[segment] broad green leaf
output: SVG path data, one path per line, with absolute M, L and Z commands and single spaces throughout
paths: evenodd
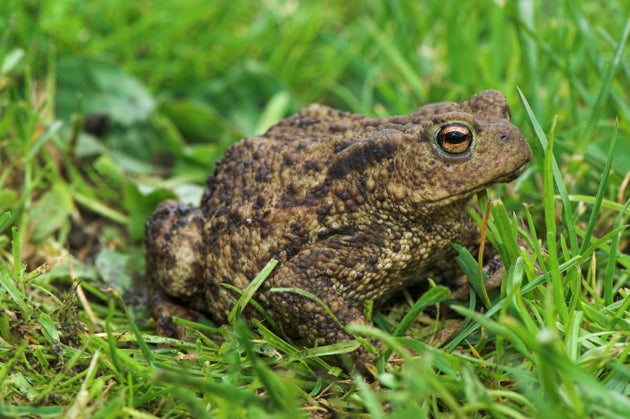
M 81 103 L 81 109 L 86 115 L 93 114 L 106 114 L 111 118 L 112 122 L 124 126 L 128 126 L 148 119 L 155 107 L 154 99 L 140 81 L 128 74 L 116 65 L 102 61 L 82 58 L 66 58 L 59 61 L 57 65 L 57 80 L 58 88 L 56 102 L 58 115 L 69 121 L 70 113 L 77 112 L 77 104 Z
M 38 242 L 44 239 L 63 226 L 66 222 L 74 207 L 70 191 L 63 185 L 59 183 L 55 183 L 50 190 L 43 195 L 30 209 L 29 217 L 31 225 L 33 227 L 32 240 Z

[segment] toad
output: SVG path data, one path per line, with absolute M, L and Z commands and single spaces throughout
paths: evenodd
M 503 95 L 496 91 L 483 91 L 460 104 L 448 102 L 428 104 L 407 115 L 374 119 L 314 104 L 279 122 L 263 135 L 246 138 L 229 147 L 209 178 L 199 208 L 170 201 L 161 203 L 146 223 L 147 275 L 154 289 L 153 303 L 163 334 L 179 335 L 169 319 L 173 313 L 185 317 L 193 310 L 205 313 L 215 320 L 224 323 L 241 293 L 270 259 L 279 262 L 252 297 L 276 324 L 284 336 L 311 345 L 323 345 L 352 339 L 343 325 L 365 322 L 363 310 L 365 300 L 381 303 L 403 289 L 454 271 L 454 242 L 472 249 L 479 246 L 480 232 L 470 213 L 473 195 L 499 182 L 510 182 L 524 171 L 533 154 L 519 130 L 509 122 L 509 108 Z M 263 318 L 251 303 L 242 314 L 248 317 Z M 365 361 L 369 356 L 358 354 L 355 361 Z

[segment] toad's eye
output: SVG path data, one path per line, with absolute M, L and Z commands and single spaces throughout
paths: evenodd
M 473 135 L 469 127 L 460 123 L 451 123 L 440 128 L 435 137 L 438 146 L 448 154 L 457 155 L 464 153 L 469 150 L 473 140 Z

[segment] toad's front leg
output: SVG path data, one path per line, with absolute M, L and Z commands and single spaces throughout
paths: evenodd
M 280 292 L 270 291 L 267 296 L 272 316 L 287 337 L 305 342 L 309 346 L 324 345 L 353 340 L 352 336 L 345 330 L 345 326 L 351 323 L 365 324 L 365 319 L 357 303 L 343 295 L 340 289 L 340 284 L 347 283 L 347 277 L 340 278 L 348 275 L 347 270 L 337 264 L 343 254 L 341 240 L 331 239 L 317 243 L 309 248 L 303 250 L 280 267 L 269 280 L 269 285 L 274 288 L 291 289 Z M 366 372 L 365 365 L 373 361 L 373 356 L 360 346 L 352 355 L 352 359 L 359 371 Z

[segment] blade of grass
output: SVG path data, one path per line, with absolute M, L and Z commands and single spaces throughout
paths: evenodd
M 264 389 L 276 407 L 284 411 L 291 411 L 290 407 L 292 406 L 294 399 L 290 393 L 292 389 L 286 382 L 282 382 L 279 377 L 275 375 L 272 371 L 261 362 L 254 350 L 250 336 L 250 332 L 244 321 L 238 320 L 235 324 L 235 330 L 240 339 L 241 344 L 244 349 L 247 356 L 251 363 L 255 374 L 261 382 Z
M 614 75 L 622 62 L 623 54 L 624 49 L 628 41 L 628 37 L 630 36 L 630 20 L 627 21 L 612 59 L 602 79 L 602 84 L 598 92 L 598 95 L 594 104 L 590 107 L 591 111 L 591 115 L 585 128 L 585 132 L 579 137 L 583 143 L 591 140 L 591 134 L 594 130 L 600 117 L 604 103 L 610 94 Z M 581 149 L 585 148 L 585 144 L 581 144 Z
M 620 231 L 618 234 L 615 234 L 611 241 L 609 254 L 603 286 L 604 296 L 604 304 L 609 305 L 613 303 L 614 293 L 613 287 L 614 283 L 614 276 L 617 263 L 618 245 L 621 233 Z M 613 230 L 619 228 L 622 220 L 622 216 L 630 206 L 630 199 L 627 199 L 626 203 L 615 219 L 613 226 Z
M 630 216 L 630 211 L 627 207 L 624 211 L 625 204 L 621 204 L 611 200 L 607 199 L 603 199 L 601 205 L 604 208 L 615 211 L 622 211 L 621 215 Z M 594 204 L 596 198 L 592 196 L 577 194 L 572 194 L 574 195 L 569 195 L 569 199 L 573 202 L 583 202 L 589 204 Z
M 450 293 L 449 289 L 443 286 L 437 286 L 432 288 L 426 292 L 418 299 L 401 320 L 392 333 L 392 335 L 396 337 L 401 336 L 405 333 L 409 326 L 414 322 L 416 318 L 426 307 L 435 305 L 448 299 Z
M 12 355 L 10 358 L 0 364 L 0 385 L 4 382 L 10 373 L 23 355 L 25 351 L 29 344 L 29 340 L 23 339 L 17 347 L 14 347 Z
M 392 333 L 392 336 L 397 337 L 402 336 L 417 317 L 426 307 L 435 305 L 447 300 L 450 295 L 450 291 L 448 288 L 441 286 L 437 286 L 430 289 L 420 297 L 408 311 L 396 327 Z M 390 346 L 382 355 L 381 358 L 385 360 L 389 359 L 393 350 Z
M 525 64 L 527 73 L 532 76 L 531 85 L 538 87 L 540 71 L 538 71 L 539 65 L 538 59 L 539 55 L 537 47 L 541 44 L 534 42 L 535 38 L 523 36 L 523 33 L 535 34 L 535 17 L 536 9 L 533 2 L 525 0 L 517 0 L 518 24 L 519 34 L 521 38 L 521 45 L 524 50 Z M 539 111 L 543 111 L 542 103 L 542 99 L 539 94 L 534 93 L 534 107 Z
M 462 271 L 467 278 L 469 286 L 482 301 L 487 308 L 491 307 L 491 303 L 486 289 L 484 285 L 486 278 L 486 276 L 477 261 L 466 248 L 455 243 L 451 244 L 458 253 L 456 260 L 457 264 L 462 270 Z
M 609 147 L 607 159 L 601 176 L 599 186 L 597 190 L 591 213 L 580 249 L 580 253 L 583 254 L 585 250 L 589 245 L 589 243 L 599 217 L 599 212 L 605 195 L 607 191 L 608 180 L 612 165 L 618 130 L 618 121 L 616 121 L 612 138 Z
M 553 156 L 553 137 L 551 137 L 545 150 L 545 154 L 543 176 L 543 203 L 545 219 L 545 224 L 547 232 L 548 261 L 550 274 L 550 283 L 552 290 L 557 311 L 565 323 L 567 321 L 568 313 L 564 292 L 564 285 L 560 274 L 557 244 L 557 228 L 555 214 L 555 206 L 553 182 L 554 182 L 553 164 L 555 160 Z
M 2 404 L 0 404 L 0 417 L 12 418 L 21 417 L 53 418 L 61 417 L 60 416 L 64 409 L 64 406 L 17 406 Z
M 10 272 L 4 263 L 0 265 L 0 284 L 7 292 L 20 311 L 23 318 L 28 321 L 32 316 L 33 308 L 29 305 L 24 291 L 23 278 L 24 267 L 20 261 L 20 255 L 19 234 L 17 228 L 12 227 L 13 239 L 12 243 L 14 263 L 13 278 L 11 276 Z
M 11 213 L 7 211 L 7 212 L 2 213 L 2 215 L 0 215 L 0 232 L 4 230 L 4 228 L 8 225 L 11 218 Z
M 37 138 L 37 139 L 33 144 L 29 146 L 28 152 L 25 156 L 26 163 L 33 158 L 34 158 L 44 144 L 54 135 L 60 130 L 63 124 L 62 121 L 57 120 L 51 124 L 43 134 Z
M 258 289 L 274 269 L 278 263 L 279 260 L 271 259 L 255 277 L 245 289 L 232 309 L 228 316 L 228 322 L 233 323 L 240 315 L 252 298 Z
M 181 370 L 174 372 L 169 371 L 165 372 L 160 372 L 155 376 L 156 381 L 167 384 L 171 389 L 180 388 L 191 396 L 194 394 L 200 392 L 211 394 L 223 398 L 236 406 L 239 405 L 249 405 L 261 409 L 265 408 L 264 401 L 249 389 L 237 387 L 229 383 L 223 382 L 214 382 L 212 378 L 207 378 L 200 380 L 198 376 L 189 373 L 185 370 Z
M 372 390 L 363 377 L 358 374 L 353 377 L 359 387 L 359 391 L 362 396 L 362 401 L 371 418 L 379 419 L 387 417 L 382 409 L 380 401 L 374 391 Z

